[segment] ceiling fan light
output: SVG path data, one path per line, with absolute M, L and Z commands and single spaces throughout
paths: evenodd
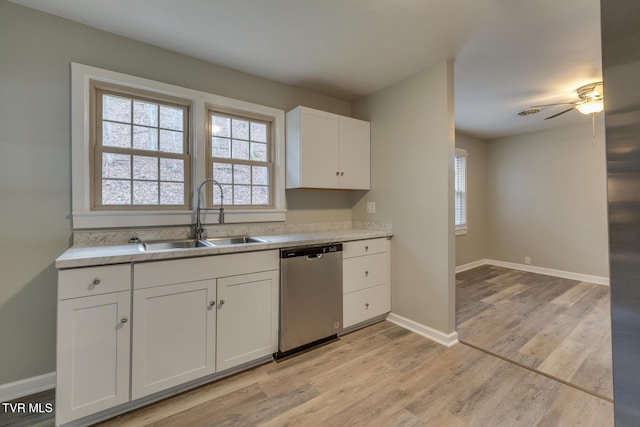
M 586 115 L 599 113 L 599 112 L 603 111 L 603 102 L 600 98 L 600 100 L 587 101 L 579 104 L 576 107 L 580 113 Z

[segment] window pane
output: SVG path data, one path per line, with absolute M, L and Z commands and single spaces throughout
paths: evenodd
M 233 203 L 236 205 L 251 205 L 251 187 L 243 185 L 234 185 L 234 196 Z
M 115 123 L 103 121 L 102 146 L 108 146 L 124 148 L 131 148 L 131 126 L 126 124 Z
M 183 182 L 185 173 L 184 166 L 184 161 L 180 159 L 176 159 L 160 158 L 160 181 L 174 181 Z M 161 201 L 162 199 L 162 186 L 161 188 Z
M 131 190 L 130 181 L 102 179 L 102 205 L 123 205 L 131 203 Z
M 224 204 L 229 205 L 233 203 L 232 196 L 233 185 L 222 185 L 224 197 Z M 220 191 L 218 187 L 214 183 L 213 194 L 213 205 L 220 205 L 220 194 L 219 196 Z
M 232 145 L 232 157 L 236 159 L 249 160 L 249 142 L 247 141 L 233 140 Z
M 144 156 L 134 156 L 133 161 L 133 175 L 134 179 L 158 180 L 158 158 L 154 157 Z
M 102 177 L 106 178 L 131 179 L 131 155 L 108 153 L 103 153 L 102 158 Z
M 251 122 L 251 140 L 259 142 L 267 142 L 267 125 L 263 123 L 255 123 Z
M 269 185 L 269 171 L 267 167 L 257 166 L 252 166 L 252 184 L 257 185 Z
M 159 124 L 161 128 L 182 131 L 184 126 L 183 109 L 180 108 L 161 105 L 159 110 L 160 118 L 160 122 Z
M 232 119 L 232 137 L 235 139 L 240 139 L 249 140 L 249 122 L 244 120 Z
M 231 119 L 226 117 L 216 116 L 215 115 L 211 117 L 211 127 L 212 125 L 211 131 L 213 136 L 218 136 L 230 138 L 231 136 Z
M 140 181 L 134 181 L 133 194 L 133 204 L 150 205 L 154 205 L 158 204 L 158 182 Z
M 143 150 L 158 151 L 158 133 L 157 129 L 148 127 L 137 126 L 133 126 L 133 148 Z
M 213 176 L 214 180 L 215 180 L 221 184 L 230 184 L 233 182 L 232 177 L 232 165 L 224 163 L 214 163 L 213 168 Z M 213 185 L 214 187 L 218 187 L 214 184 Z
M 133 105 L 133 123 L 143 125 L 157 127 L 158 125 L 158 106 L 157 104 L 134 100 Z
M 234 165 L 233 180 L 234 184 L 251 184 L 251 167 L 247 165 L 238 165 Z
M 228 158 L 232 157 L 231 156 L 231 151 L 230 140 L 226 138 L 212 137 L 212 157 Z
M 160 203 L 164 205 L 184 205 L 184 184 L 180 183 L 174 183 L 160 182 Z
M 103 107 L 102 118 L 106 120 L 123 122 L 127 123 L 131 123 L 131 99 L 105 94 L 103 97 Z
M 267 155 L 267 145 L 263 143 L 258 143 L 252 142 L 251 145 L 251 160 L 260 161 L 264 161 L 266 162 L 268 160 Z
M 268 187 L 264 186 L 254 186 L 252 196 L 252 204 L 257 205 L 269 205 L 269 194 Z
M 164 152 L 175 153 L 183 153 L 184 148 L 183 133 L 174 131 L 160 130 L 160 151 Z

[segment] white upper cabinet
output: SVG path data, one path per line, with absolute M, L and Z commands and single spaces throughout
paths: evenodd
M 313 188 L 366 190 L 370 189 L 370 126 L 368 122 L 300 106 L 287 113 L 286 117 L 287 177 L 286 188 Z

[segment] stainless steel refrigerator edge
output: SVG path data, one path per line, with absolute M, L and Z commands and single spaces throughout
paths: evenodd
M 615 424 L 619 427 L 640 426 L 640 0 L 601 0 L 601 21 L 603 76 L 605 99 L 605 115 L 607 158 L 609 237 L 614 393 Z

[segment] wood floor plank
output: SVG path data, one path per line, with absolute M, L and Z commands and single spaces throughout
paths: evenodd
M 613 395 L 611 363 L 610 312 L 609 287 L 573 280 L 508 269 L 493 270 L 481 267 L 476 278 L 473 269 L 458 277 L 456 291 L 456 322 L 460 340 L 576 385 L 611 399 Z

